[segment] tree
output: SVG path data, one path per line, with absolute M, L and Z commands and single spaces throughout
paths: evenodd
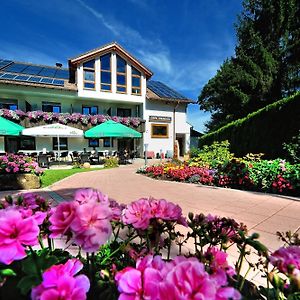
M 300 75 L 300 47 L 299 40 L 300 30 L 299 13 L 300 2 L 296 0 L 244 0 L 242 13 L 240 14 L 236 25 L 237 43 L 235 50 L 235 56 L 228 59 L 224 62 L 214 77 L 204 86 L 198 99 L 201 108 L 212 113 L 211 121 L 207 125 L 208 130 L 214 130 L 233 120 L 241 117 L 279 99 L 283 96 L 291 94 L 300 87 L 299 79 Z

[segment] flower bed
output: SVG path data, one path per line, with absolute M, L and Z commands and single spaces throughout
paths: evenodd
M 140 169 L 136 172 L 141 173 L 153 178 L 193 183 L 199 183 L 207 185 L 213 185 L 223 187 L 264 192 L 268 192 L 296 196 L 300 196 L 300 164 L 293 165 L 280 159 L 270 161 L 266 160 L 252 161 L 247 161 L 235 158 L 220 165 L 213 169 L 206 167 L 197 167 L 193 161 L 190 166 L 186 163 L 179 164 L 170 162 L 163 164 L 155 165 Z
M 5 190 L 28 189 L 35 189 L 40 187 L 40 180 L 38 175 L 42 174 L 43 170 L 39 167 L 37 162 L 32 158 L 24 155 L 20 155 L 8 154 L 9 155 L 0 156 L 0 190 Z
M 200 214 L 195 215 L 190 213 L 186 219 L 178 205 L 162 199 L 142 198 L 124 206 L 98 191 L 90 189 L 76 190 L 73 201 L 61 203 L 52 209 L 49 203 L 42 198 L 32 194 L 25 194 L 14 197 L 8 197 L 0 204 L 0 281 L 2 286 L 0 293 L 2 299 L 52 299 L 137 299 L 213 299 L 217 300 L 234 299 L 263 299 L 267 294 L 269 299 L 296 299 L 300 292 L 299 280 L 300 268 L 300 241 L 297 236 L 280 236 L 288 245 L 272 253 L 258 240 L 258 234 L 248 235 L 246 226 L 232 219 Z M 260 289 L 246 280 L 242 272 L 242 264 L 261 271 L 268 282 L 269 289 Z M 227 250 L 234 247 L 240 252 L 235 265 L 230 265 L 227 259 Z M 66 245 L 65 250 L 72 245 L 74 256 L 62 249 L 55 249 L 53 238 L 62 238 Z M 258 260 L 253 262 L 254 253 L 259 254 Z M 186 245 L 190 245 L 189 252 L 183 251 Z M 187 227 L 187 235 L 179 231 Z
M 79 113 L 57 113 L 38 111 L 23 112 L 22 110 L 16 110 L 16 111 L 5 109 L 0 109 L 0 115 L 8 119 L 15 121 L 19 121 L 27 117 L 31 122 L 36 122 L 43 121 L 47 123 L 58 122 L 63 124 L 74 123 L 74 124 L 81 123 L 82 125 L 86 125 L 90 124 L 95 125 L 103 123 L 109 120 L 112 120 L 116 122 L 121 123 L 128 126 L 138 127 L 143 119 L 136 117 L 123 117 L 103 115 L 100 114 L 96 115 L 86 115 Z

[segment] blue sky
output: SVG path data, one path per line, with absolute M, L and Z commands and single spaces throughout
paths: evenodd
M 154 72 L 153 79 L 161 81 L 176 89 L 191 99 L 196 100 L 202 87 L 216 72 L 222 62 L 234 53 L 235 38 L 234 25 L 237 15 L 241 10 L 241 0 L 118 0 L 114 1 L 84 0 L 25 0 L 3 0 L 1 6 L 0 57 L 36 63 L 53 65 L 57 62 L 61 62 L 67 67 L 67 59 L 81 53 L 109 42 L 116 41 L 140 60 Z M 198 105 L 190 105 L 188 111 L 188 119 L 195 129 L 202 131 L 204 122 L 209 121 L 209 114 L 200 111 Z

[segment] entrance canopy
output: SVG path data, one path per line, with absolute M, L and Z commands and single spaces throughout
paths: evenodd
M 11 136 L 18 136 L 24 128 L 24 127 L 6 119 L 2 117 L 0 117 L 0 135 Z
M 83 131 L 72 127 L 57 123 L 53 124 L 45 125 L 29 128 L 25 128 L 27 129 L 22 130 L 22 135 L 32 136 L 36 136 L 61 137 L 82 137 L 83 135 Z
M 141 138 L 142 134 L 139 132 L 122 124 L 116 122 L 111 120 L 109 120 L 86 131 L 85 133 L 85 137 L 90 138 L 115 137 L 118 138 Z

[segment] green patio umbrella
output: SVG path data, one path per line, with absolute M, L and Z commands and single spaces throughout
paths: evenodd
M 24 127 L 6 119 L 2 117 L 0 117 L 0 135 L 16 136 L 20 135 L 21 131 L 26 128 L 24 128 Z
M 86 131 L 84 135 L 88 138 L 97 138 L 108 137 L 127 138 L 141 138 L 142 134 L 133 129 L 128 127 L 124 125 L 111 120 L 109 120 Z

